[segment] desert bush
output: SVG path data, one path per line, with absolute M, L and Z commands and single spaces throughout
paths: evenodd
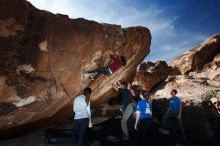
M 211 98 L 215 97 L 219 99 L 220 99 L 219 94 L 220 96 L 220 89 L 215 89 L 217 90 L 211 90 L 205 93 L 202 98 L 203 98 L 204 101 L 210 101 Z

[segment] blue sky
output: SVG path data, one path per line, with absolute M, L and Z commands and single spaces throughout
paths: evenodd
M 162 60 L 171 61 L 187 50 L 200 44 L 209 36 L 220 32 L 220 0 L 29 0 L 36 8 L 47 10 L 54 13 L 60 13 L 69 15 L 70 18 L 83 18 L 99 22 L 115 24 L 121 25 L 122 27 L 137 26 L 145 26 L 151 30 L 152 38 L 151 53 L 146 57 L 145 61 L 153 61 Z

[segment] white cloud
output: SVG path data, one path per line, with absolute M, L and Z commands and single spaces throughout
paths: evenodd
M 208 36 L 202 35 L 193 34 L 188 32 L 184 32 L 186 33 L 182 33 L 171 36 L 171 35 L 167 37 L 165 36 L 164 38 L 162 37 L 156 39 L 161 40 L 159 43 L 155 43 L 154 45 L 154 49 L 151 49 L 151 55 L 147 56 L 146 61 L 149 60 L 153 61 L 162 60 L 170 61 L 174 59 L 184 53 L 185 51 L 195 47 L 202 43 Z
M 178 32 L 173 23 L 179 18 L 177 17 L 171 17 L 165 15 L 166 9 L 162 9 L 155 5 L 149 4 L 145 10 L 138 9 L 132 5 L 125 5 L 122 0 L 79 0 L 81 1 L 75 0 L 29 0 L 33 5 L 40 9 L 44 9 L 50 11 L 54 13 L 60 13 L 69 15 L 69 17 L 73 18 L 77 18 L 81 17 L 86 19 L 93 20 L 100 22 L 122 25 L 122 27 L 137 26 L 143 26 L 147 27 L 151 30 L 152 36 L 152 43 L 150 56 L 145 59 L 156 60 L 170 60 L 176 57 L 188 49 L 194 47 L 194 45 L 199 45 L 195 43 L 201 42 L 204 38 L 204 36 L 198 34 L 193 36 L 191 32 Z

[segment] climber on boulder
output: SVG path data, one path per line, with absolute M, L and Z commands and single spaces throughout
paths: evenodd
M 112 62 L 108 67 L 99 67 L 96 69 L 89 71 L 85 72 L 88 73 L 98 73 L 94 76 L 96 77 L 91 77 L 92 81 L 93 80 L 99 77 L 101 75 L 99 74 L 109 75 L 113 74 L 116 71 L 123 66 L 127 65 L 126 64 L 126 60 L 124 56 L 112 55 L 111 53 L 110 57 Z

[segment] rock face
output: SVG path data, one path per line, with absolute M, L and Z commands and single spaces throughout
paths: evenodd
M 171 66 L 179 68 L 182 74 L 188 74 L 189 72 L 201 69 L 203 66 L 209 62 L 211 62 L 218 53 L 220 53 L 220 34 L 216 34 L 216 35 L 210 37 L 199 46 L 192 49 L 188 51 L 181 56 L 176 59 L 170 63 Z
M 176 89 L 178 92 L 178 96 L 181 97 L 182 100 L 186 102 L 189 101 L 195 103 L 201 103 L 205 94 L 210 91 L 213 90 L 217 90 L 219 87 L 220 83 L 213 82 L 212 80 L 201 78 L 197 78 L 194 76 L 189 76 L 187 77 L 183 75 L 179 75 L 177 76 L 171 76 L 166 79 L 163 83 L 159 85 L 156 89 L 155 97 L 158 98 L 168 98 L 170 97 L 170 93 L 172 89 Z
M 202 43 L 202 45 L 188 51 L 183 55 L 179 57 L 170 63 L 171 67 L 176 67 L 180 72 L 181 70 L 182 75 L 175 76 L 169 76 L 164 83 L 157 87 L 156 94 L 161 97 L 170 97 L 170 91 L 174 88 L 178 90 L 180 95 L 183 99 L 196 101 L 200 103 L 202 99 L 201 97 L 207 92 L 211 90 L 217 90 L 220 86 L 220 49 L 220 34 L 212 36 Z
M 214 59 L 212 62 L 208 63 L 203 67 L 203 71 L 200 76 L 203 77 L 208 78 L 214 81 L 220 82 L 220 52 Z
M 151 37 L 150 32 L 147 28 L 139 27 L 122 28 L 116 25 L 100 24 L 96 22 L 83 19 L 69 19 L 68 16 L 59 14 L 55 15 L 45 11 L 41 11 L 35 8 L 25 0 L 19 0 L 15 1 L 9 0 L 0 0 L 0 71 L 0 102 L 4 103 L 5 107 L 10 107 L 10 110 L 0 110 L 0 125 L 1 135 L 7 136 L 7 131 L 13 128 L 12 131 L 16 133 L 16 127 L 23 126 L 22 130 L 25 131 L 25 124 L 35 122 L 35 125 L 29 124 L 28 129 L 35 127 L 41 126 L 46 123 L 68 118 L 71 114 L 73 97 L 81 93 L 84 88 L 88 86 L 92 87 L 94 91 L 91 98 L 93 103 L 99 104 L 108 99 L 114 93 L 111 87 L 113 81 L 120 80 L 132 81 L 136 72 L 136 68 L 143 60 L 150 51 Z M 111 76 L 103 76 L 95 81 L 91 82 L 83 72 L 100 66 L 106 66 L 109 62 L 108 55 L 116 52 L 125 56 L 127 60 L 127 64 Z
M 138 70 L 134 79 L 133 84 L 137 85 L 142 86 L 143 89 L 149 92 L 154 87 L 160 83 L 161 82 L 162 82 L 171 74 L 172 68 L 168 66 L 166 62 L 164 61 L 158 61 L 155 63 L 150 62 L 144 63 L 143 62 L 140 66 L 139 71 Z
M 177 89 L 178 93 L 177 95 L 181 98 L 184 103 L 183 112 L 183 123 L 185 130 L 186 136 L 200 145 L 216 145 L 216 143 L 219 143 L 219 121 L 220 117 L 219 112 L 209 100 L 214 98 L 220 101 L 219 90 L 220 92 L 220 65 L 219 61 L 220 41 L 220 35 L 218 34 L 209 38 L 201 45 L 187 52 L 170 63 L 170 65 L 177 68 L 182 74 L 178 75 L 171 75 L 154 90 L 154 100 L 160 100 L 170 97 L 170 93 L 172 89 Z

